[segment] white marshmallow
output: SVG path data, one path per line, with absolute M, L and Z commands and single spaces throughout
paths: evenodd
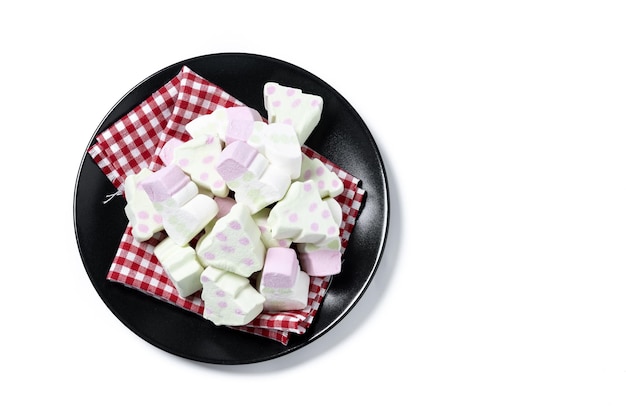
M 310 277 L 300 269 L 296 253 L 294 249 L 288 248 L 276 247 L 268 249 L 265 264 L 262 272 L 260 276 L 257 280 L 257 288 L 261 294 L 265 297 L 264 308 L 265 311 L 299 310 L 305 308 L 307 304 L 310 281 Z
M 277 247 L 290 247 L 292 243 L 291 239 L 275 239 L 272 235 L 270 227 L 267 220 L 270 212 L 270 207 L 266 207 L 251 216 L 259 228 L 261 235 L 261 239 L 264 244 L 266 248 Z
M 181 246 L 186 244 L 204 228 L 218 212 L 218 207 L 211 197 L 203 194 L 198 194 L 198 188 L 177 165 L 168 165 L 141 182 L 142 186 L 151 200 L 155 208 L 163 218 L 163 227 L 168 236 Z
M 209 233 L 201 237 L 196 246 L 196 252 L 201 263 L 205 266 L 211 266 L 247 277 L 262 269 L 266 250 L 261 240 L 259 228 L 252 218 L 249 210 L 244 204 L 236 203 L 225 216 L 217 220 Z
M 254 122 L 252 133 L 246 142 L 256 149 L 266 157 L 271 164 L 278 167 L 289 175 L 290 179 L 295 179 L 300 176 L 302 159 L 302 153 L 300 144 L 296 133 L 292 126 L 286 124 L 280 123 L 267 124 L 263 122 Z
M 221 141 L 215 136 L 209 136 L 205 138 L 199 137 L 190 140 L 177 146 L 173 151 L 173 163 L 177 164 L 198 186 L 208 190 L 215 196 L 224 197 L 228 195 L 229 190 L 224 180 L 216 170 L 216 164 L 222 149 Z
M 139 173 L 128 176 L 124 182 L 124 193 L 127 203 L 124 210 L 131 226 L 131 232 L 133 236 L 139 243 L 148 240 L 157 232 L 163 230 L 163 218 L 155 208 L 152 202 L 143 188 L 139 186 L 139 183 L 154 173 L 150 170 L 144 167 Z
M 274 82 L 267 82 L 264 87 L 264 105 L 268 113 L 268 121 L 271 123 L 283 123 L 292 125 L 297 133 L 300 145 L 303 144 L 320 121 L 323 104 L 323 99 L 315 95 L 303 93 L 300 89 L 284 86 Z
M 234 191 L 237 202 L 245 205 L 250 209 L 251 213 L 255 213 L 261 209 L 277 201 L 283 197 L 291 182 L 289 175 L 278 167 L 274 166 L 259 152 L 246 142 L 240 141 L 235 141 L 225 147 L 220 155 L 217 170 L 226 181 L 229 188 Z
M 301 170 L 298 180 L 303 182 L 309 180 L 314 180 L 321 197 L 335 197 L 341 194 L 344 190 L 344 185 L 338 176 L 327 167 L 326 167 L 322 161 L 316 158 L 311 158 L 305 155 L 302 155 Z
M 200 278 L 203 268 L 197 259 L 195 250 L 191 247 L 187 245 L 179 246 L 171 238 L 167 237 L 154 247 L 154 253 L 175 288 L 182 297 L 186 297 L 198 291 L 202 288 Z
M 222 270 L 209 266 L 201 273 L 202 290 L 201 297 L 204 302 L 203 317 L 217 325 L 241 326 L 247 324 L 262 312 L 265 299 L 250 283 L 248 279 L 234 273 Z
M 205 139 L 209 137 L 217 137 L 220 141 L 224 142 L 228 125 L 228 113 L 225 107 L 219 106 L 210 114 L 199 116 L 185 125 L 186 131 L 195 139 Z
M 304 182 L 293 182 L 283 199 L 272 208 L 268 217 L 268 224 L 275 239 L 291 239 L 296 243 L 311 243 L 319 245 L 325 244 L 339 235 L 339 220 L 341 215 L 341 208 L 335 200 L 331 198 L 322 201 L 312 180 Z
M 258 291 L 265 297 L 265 301 L 263 305 L 263 310 L 270 312 L 297 310 L 301 310 L 307 307 L 310 282 L 310 276 L 302 270 L 299 270 L 293 287 L 285 290 L 277 289 L 268 287 L 261 284 Z

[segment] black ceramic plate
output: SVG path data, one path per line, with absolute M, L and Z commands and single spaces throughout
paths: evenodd
M 315 319 L 305 334 L 293 336 L 286 346 L 276 341 L 223 327 L 217 327 L 201 317 L 114 282 L 107 281 L 106 277 L 127 222 L 123 209 L 125 202 L 120 196 L 103 205 L 104 196 L 116 191 L 86 152 L 77 177 L 74 205 L 75 232 L 81 256 L 88 275 L 101 298 L 118 319 L 144 340 L 170 353 L 196 361 L 218 364 L 241 364 L 259 362 L 279 357 L 302 347 L 322 336 L 347 315 L 371 282 L 382 256 L 388 228 L 389 200 L 386 174 L 381 155 L 369 130 L 354 108 L 333 88 L 313 74 L 286 62 L 263 56 L 238 53 L 226 53 L 197 57 L 174 64 L 154 74 L 136 86 L 114 106 L 98 127 L 89 144 L 94 143 L 95 137 L 176 75 L 184 64 L 265 116 L 261 87 L 269 80 L 299 88 L 306 92 L 321 96 L 324 100 L 322 119 L 306 144 L 361 180 L 366 196 L 346 251 L 341 274 L 334 277 Z

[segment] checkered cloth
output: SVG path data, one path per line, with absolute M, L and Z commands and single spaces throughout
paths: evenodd
M 185 125 L 200 115 L 211 113 L 219 106 L 230 107 L 244 104 L 183 65 L 178 75 L 96 137 L 95 142 L 87 152 L 121 194 L 125 178 L 147 167 L 154 171 L 162 167 L 162 162 L 157 156 L 164 144 L 173 137 L 186 142 L 191 138 L 185 130 Z M 124 232 L 106 279 L 128 286 L 202 316 L 204 305 L 199 293 L 186 297 L 180 297 L 153 253 L 154 247 L 167 236 L 161 231 L 147 241 L 139 243 L 132 237 L 130 224 Z M 286 345 L 291 334 L 303 334 L 311 324 L 333 277 L 311 277 L 308 305 L 304 310 L 275 313 L 262 313 L 247 325 L 233 328 L 276 340 Z M 364 197 L 364 190 L 359 187 L 360 181 L 308 147 L 303 146 L 302 150 L 305 155 L 319 159 L 344 182 L 344 192 L 336 198 L 342 207 L 343 215 L 340 233 L 343 253 L 347 245 Z

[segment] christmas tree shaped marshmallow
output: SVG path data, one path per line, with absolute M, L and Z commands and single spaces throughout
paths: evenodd
M 201 296 L 204 302 L 203 317 L 211 321 L 216 325 L 242 326 L 248 323 L 261 313 L 265 299 L 250 283 L 248 279 L 237 274 L 209 266 L 201 274 L 202 291 Z
M 148 240 L 157 232 L 163 230 L 163 221 L 162 217 L 156 209 L 149 197 L 143 188 L 139 186 L 140 182 L 153 174 L 148 168 L 144 168 L 138 173 L 127 176 L 124 182 L 124 193 L 127 203 L 124 210 L 131 226 L 131 232 L 133 236 L 139 243 Z
M 331 241 L 339 235 L 339 230 L 341 214 L 341 207 L 333 198 L 321 199 L 314 182 L 310 180 L 303 182 L 297 181 L 292 183 L 284 198 L 278 202 L 271 210 L 267 221 L 274 239 L 290 239 L 295 243 L 312 243 L 318 245 L 323 245 Z
M 173 163 L 179 166 L 198 186 L 210 191 L 214 196 L 225 197 L 228 195 L 229 190 L 224 180 L 216 170 L 216 164 L 222 149 L 221 141 L 215 136 L 208 136 L 206 137 L 196 137 L 184 143 L 179 144 L 173 151 Z
M 268 119 L 269 123 L 283 123 L 292 125 L 297 133 L 300 144 L 303 144 L 320 121 L 323 104 L 323 99 L 315 95 L 303 93 L 302 90 L 281 85 L 275 82 L 269 82 L 264 85 L 264 105 L 268 113 Z
M 344 190 L 344 184 L 337 175 L 333 172 L 320 160 L 316 158 L 311 158 L 302 154 L 301 171 L 298 181 L 314 180 L 321 197 L 335 197 L 341 194 Z
M 199 259 L 203 266 L 210 266 L 246 277 L 262 269 L 266 250 L 260 236 L 260 230 L 252 218 L 249 209 L 241 203 L 236 203 L 227 214 L 216 221 L 211 231 L 200 238 L 196 246 L 196 251 Z

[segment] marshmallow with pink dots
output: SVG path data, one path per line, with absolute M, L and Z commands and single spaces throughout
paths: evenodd
M 204 230 L 204 234 L 200 236 L 198 242 L 201 242 L 211 231 L 215 225 L 217 221 L 229 213 L 231 208 L 236 204 L 236 200 L 231 197 L 215 197 L 213 198 L 217 205 L 218 211 L 215 217 L 205 226 Z
M 207 190 L 215 196 L 224 197 L 228 195 L 229 190 L 224 180 L 219 174 L 216 169 L 216 162 L 222 150 L 222 146 L 220 140 L 215 136 L 209 136 L 205 137 L 196 137 L 186 142 L 182 142 L 174 138 L 169 140 L 166 144 L 169 148 L 163 147 L 172 155 L 168 160 L 167 164 L 176 164 L 201 188 Z
M 309 275 L 301 270 L 295 250 L 291 248 L 276 247 L 268 249 L 264 266 L 261 274 L 257 281 L 257 288 L 261 294 L 265 297 L 264 310 L 270 312 L 279 311 L 298 310 L 303 309 L 307 306 L 310 280 Z
M 301 164 L 301 171 L 298 180 L 301 181 L 313 180 L 321 197 L 335 197 L 341 194 L 344 190 L 344 184 L 337 175 L 337 174 L 332 171 L 319 159 L 309 157 L 303 154 Z
M 325 276 L 338 274 L 341 270 L 341 259 L 342 255 L 341 248 L 341 239 L 338 233 L 331 236 L 323 242 L 313 243 L 296 243 L 301 269 L 311 276 Z M 342 221 L 342 210 L 340 205 L 334 198 L 328 197 L 321 200 L 327 204 L 335 224 L 340 226 Z
M 342 208 L 334 198 L 329 197 L 322 199 L 319 194 L 313 180 L 304 182 L 294 182 L 283 199 L 271 209 L 267 222 L 274 239 L 290 239 L 295 243 L 299 253 L 301 269 L 310 276 L 322 276 L 333 275 L 341 271 L 341 252 L 339 231 L 342 219 Z
M 146 167 L 137 173 L 127 176 L 124 182 L 124 193 L 127 203 L 124 210 L 131 226 L 131 233 L 136 241 L 141 242 L 148 240 L 156 233 L 163 230 L 163 220 L 161 215 L 155 208 L 152 202 L 143 188 L 139 185 L 142 181 L 150 176 L 154 173 Z
M 267 111 L 269 123 L 285 123 L 293 126 L 297 134 L 301 146 L 303 144 L 320 121 L 323 105 L 323 100 L 320 96 L 304 93 L 299 89 L 281 85 L 275 82 L 269 82 L 264 85 L 264 106 Z
M 196 247 L 196 252 L 199 260 L 204 267 L 210 266 L 246 277 L 262 269 L 265 256 L 266 248 L 261 240 L 259 228 L 252 218 L 249 210 L 245 205 L 238 203 L 231 207 L 228 213 L 216 221 L 212 229 L 198 240 Z
M 157 211 L 163 217 L 163 227 L 168 236 L 179 245 L 184 245 L 190 242 L 215 216 L 218 211 L 217 205 L 211 197 L 199 193 L 197 185 L 176 165 L 169 165 L 160 169 L 140 183 Z
M 262 312 L 265 299 L 250 283 L 249 279 L 231 272 L 209 266 L 202 272 L 200 279 L 202 286 L 201 297 L 204 303 L 203 317 L 216 325 L 237 326 L 246 325 Z
M 177 245 L 171 238 L 167 237 L 154 247 L 154 254 L 159 261 L 170 281 L 176 289 L 180 296 L 186 297 L 198 291 L 202 288 L 200 277 L 203 270 L 204 269 L 197 259 L 195 250 L 188 245 Z
M 285 196 L 272 207 L 268 219 L 268 224 L 275 239 L 291 239 L 295 243 L 310 243 L 318 245 L 324 245 L 339 236 L 339 230 L 341 215 L 341 206 L 332 198 L 321 199 L 313 180 L 303 182 L 297 181 L 292 183 Z
M 230 189 L 234 191 L 237 202 L 245 205 L 250 209 L 251 213 L 255 213 L 265 207 L 281 199 L 291 184 L 291 180 L 288 174 L 279 167 L 269 162 L 267 158 L 246 142 L 240 141 L 235 141 L 225 147 L 220 155 L 217 165 L 217 170 L 225 181 Z

